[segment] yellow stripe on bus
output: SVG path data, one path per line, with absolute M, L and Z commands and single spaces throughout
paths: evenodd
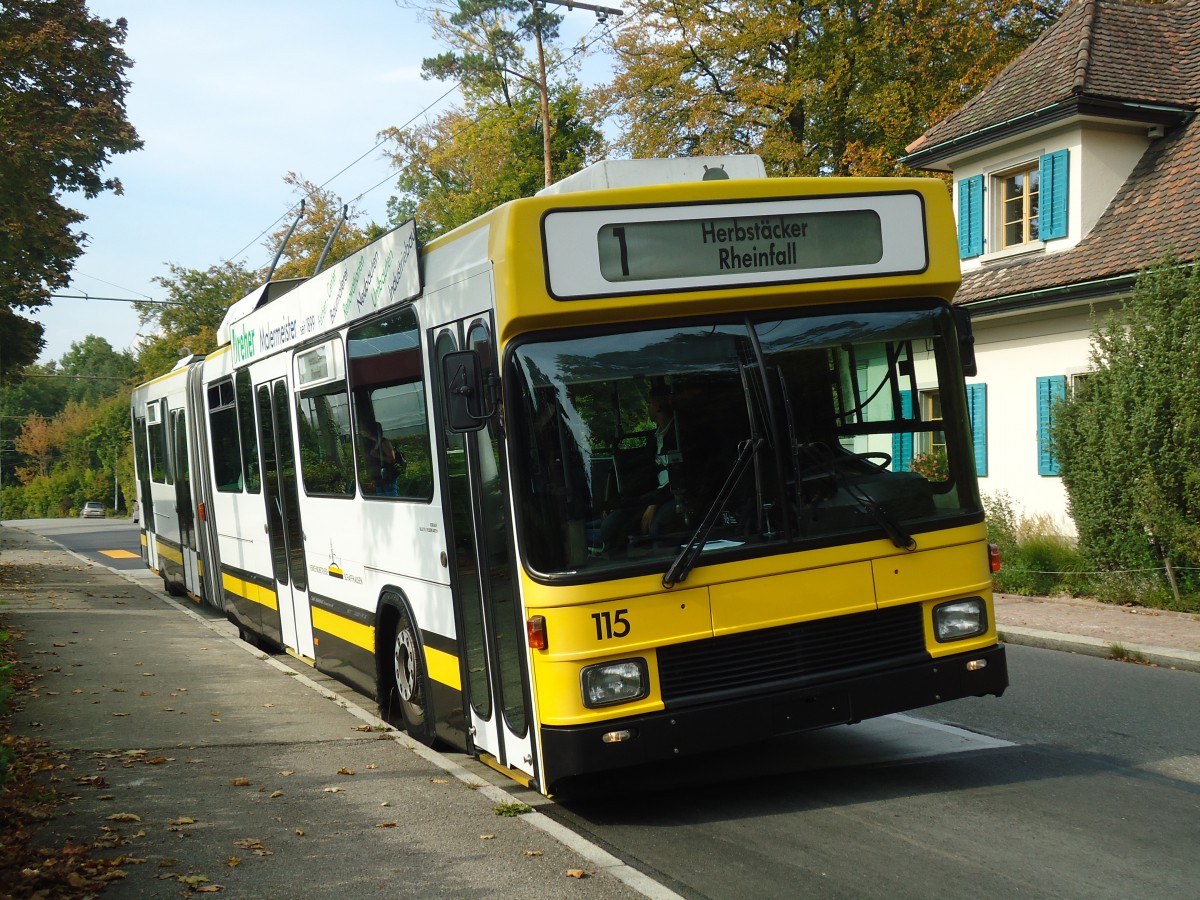
M 251 582 L 238 578 L 227 573 L 222 573 L 222 583 L 224 588 L 234 594 L 273 610 L 278 610 L 277 598 L 274 590 L 262 587 Z
M 425 645 L 425 660 L 429 677 L 433 680 L 446 685 L 457 691 L 461 691 L 461 682 L 459 662 L 458 657 Z
M 328 610 L 314 606 L 311 611 L 313 628 L 327 633 L 373 654 L 375 649 L 374 627 L 372 626 L 355 622 Z
M 182 565 L 183 563 L 183 557 L 182 552 L 167 546 L 159 541 L 157 549 L 158 555 L 176 563 Z

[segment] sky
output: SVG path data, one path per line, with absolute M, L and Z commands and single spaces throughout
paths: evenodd
M 103 175 L 121 180 L 124 194 L 106 193 L 92 200 L 69 194 L 64 201 L 88 217 L 78 229 L 88 234 L 85 253 L 76 261 L 71 285 L 59 294 L 86 294 L 90 299 L 57 299 L 34 315 L 45 325 L 45 346 L 38 361 L 57 359 L 90 333 L 104 337 L 117 351 L 135 348 L 140 325 L 132 304 L 96 298 L 162 299 L 165 291 L 152 279 L 169 276 L 168 263 L 203 270 L 227 260 L 243 260 L 252 269 L 269 263 L 275 252 L 262 244 L 299 198 L 282 180 L 289 171 L 330 189 L 365 212 L 367 219 L 383 223 L 395 179 L 377 134 L 387 127 L 417 124 L 458 102 L 457 93 L 441 99 L 451 85 L 420 79 L 420 61 L 441 51 L 417 13 L 387 0 L 87 0 L 93 16 L 129 22 L 125 51 L 135 64 L 128 72 L 127 116 L 144 142 L 144 149 L 112 158 Z M 592 14 L 577 10 L 566 14 L 563 36 L 573 41 L 596 25 Z

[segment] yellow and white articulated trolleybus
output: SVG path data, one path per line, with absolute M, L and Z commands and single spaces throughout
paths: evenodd
M 411 221 L 307 280 L 268 283 L 230 307 L 215 351 L 135 390 L 132 411 L 146 559 L 170 588 L 225 611 L 246 638 L 285 650 L 379 700 L 383 713 L 420 741 L 457 747 L 547 794 L 576 777 L 1003 690 L 1008 675 L 993 616 L 990 557 L 978 488 L 971 420 L 987 410 L 963 379 L 975 365 L 968 321 L 950 306 L 960 280 L 954 223 L 945 186 L 931 179 L 768 179 L 757 157 L 604 161 L 530 198 L 513 201 L 421 246 Z

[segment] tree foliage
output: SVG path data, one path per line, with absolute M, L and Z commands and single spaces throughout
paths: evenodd
M 1096 372 L 1085 377 L 1074 396 L 1056 407 L 1055 446 L 1082 550 L 1098 568 L 1138 569 L 1169 564 L 1179 567 L 1200 567 L 1200 393 L 1195 389 L 1200 372 L 1200 267 L 1184 268 L 1170 259 L 1140 276 L 1131 299 L 1119 311 L 1095 327 L 1092 337 L 1092 361 Z
M 105 191 L 122 192 L 119 180 L 101 175 L 112 154 L 131 152 L 142 145 L 125 115 L 125 96 L 130 84 L 123 75 L 132 63 L 121 48 L 126 36 L 126 20 L 111 22 L 90 16 L 84 0 L 6 0 L 0 10 L 0 332 L 0 379 L 33 362 L 42 348 L 42 326 L 14 312 L 48 304 L 52 290 L 66 286 L 74 260 L 81 254 L 87 235 L 73 229 L 86 217 L 63 203 L 64 192 L 92 198 Z
M 451 110 L 425 126 L 388 132 L 398 146 L 392 157 L 400 173 L 396 184 L 402 196 L 388 204 L 393 222 L 415 217 L 422 240 L 441 234 L 509 200 L 533 195 L 544 186 L 541 127 L 536 108 L 537 98 L 526 93 L 512 106 L 495 106 L 469 111 Z M 552 156 L 554 171 L 567 174 L 577 171 L 600 154 L 604 140 L 587 115 L 585 95 L 576 84 L 556 88 L 551 96 Z
M 397 144 L 392 159 L 398 171 L 399 196 L 388 204 L 393 223 L 415 216 L 422 239 L 441 234 L 508 200 L 532 195 L 546 184 L 545 146 L 540 93 L 544 64 L 549 126 L 549 168 L 556 178 L 574 173 L 602 153 L 603 143 L 592 95 L 581 87 L 575 77 L 578 62 L 558 47 L 560 15 L 534 10 L 522 0 L 461 0 L 432 8 L 428 16 L 435 38 L 449 49 L 422 62 L 422 76 L 427 79 L 456 80 L 461 86 L 463 103 L 424 125 L 382 132 Z M 543 55 L 541 64 L 531 43 L 540 28 Z
M 1057 17 L 1066 0 L 854 0 L 838 3 L 810 0 L 638 0 L 614 41 L 615 75 L 605 97 L 621 128 L 617 147 L 635 157 L 758 152 L 774 175 L 896 174 L 905 147 L 935 121 L 967 100 Z
M 141 325 L 153 328 L 154 332 L 141 346 L 138 356 L 138 366 L 143 377 L 153 377 L 170 369 L 178 359 L 190 353 L 203 354 L 216 348 L 216 333 L 230 305 L 250 292 L 261 282 L 260 273 L 246 268 L 244 261 L 216 264 L 205 270 L 191 269 L 172 263 L 167 264 L 171 275 L 154 278 L 165 289 L 166 301 L 136 304 Z
M 542 42 L 558 41 L 562 16 L 545 10 L 536 10 L 526 0 L 458 0 L 443 6 L 435 6 L 426 13 L 435 39 L 451 49 L 422 61 L 422 78 L 444 81 L 452 80 L 460 83 L 469 104 L 513 106 L 519 93 L 536 90 L 542 79 L 536 57 L 531 60 L 528 47 L 540 30 Z M 551 48 L 545 63 L 548 68 L 557 68 L 563 63 L 562 54 Z
M 66 394 L 69 400 L 92 404 L 118 393 L 125 388 L 137 369 L 137 362 L 129 352 L 115 350 L 105 338 L 89 334 L 82 341 L 72 342 L 70 349 L 61 357 L 58 373 L 67 383 Z

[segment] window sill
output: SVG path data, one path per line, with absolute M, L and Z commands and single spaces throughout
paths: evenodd
M 979 258 L 981 263 L 985 265 L 990 263 L 1007 261 L 1017 257 L 1045 251 L 1045 242 L 1039 240 L 983 255 Z

